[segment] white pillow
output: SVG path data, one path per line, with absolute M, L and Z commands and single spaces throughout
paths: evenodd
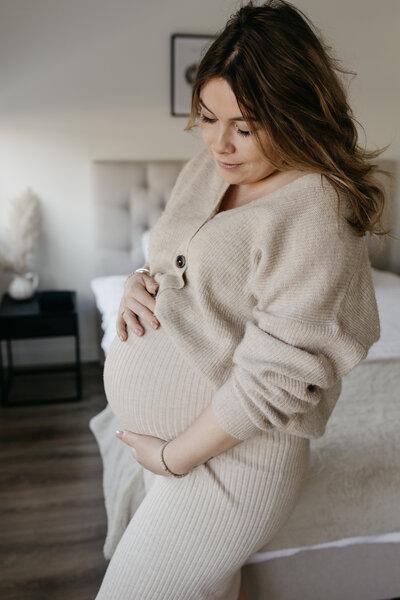
M 124 284 L 128 275 L 123 275 L 100 277 L 94 278 L 91 282 L 91 288 L 95 296 L 96 305 L 101 314 L 102 320 L 101 324 L 104 334 L 101 342 L 101 346 L 106 356 L 111 343 L 116 335 L 116 321 L 120 302 L 123 294 Z
M 400 276 L 387 271 L 371 268 L 380 319 L 381 333 L 381 337 L 376 343 L 372 345 L 365 360 L 400 357 Z
M 96 304 L 102 318 L 102 327 L 104 334 L 101 345 L 105 355 L 108 353 L 108 350 L 116 334 L 116 322 L 120 300 L 122 299 L 124 284 L 128 274 L 94 278 L 91 282 L 91 288 L 95 296 Z M 144 256 L 146 263 L 149 260 L 148 249 L 151 230 L 146 230 L 141 237 L 141 243 Z

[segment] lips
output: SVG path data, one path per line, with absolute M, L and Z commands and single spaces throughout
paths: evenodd
M 225 163 L 221 161 L 217 160 L 217 162 L 220 167 L 228 169 L 232 169 L 236 167 L 238 167 L 243 163 Z

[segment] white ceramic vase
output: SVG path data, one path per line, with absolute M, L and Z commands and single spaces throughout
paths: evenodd
M 39 279 L 38 275 L 30 272 L 23 275 L 16 275 L 10 284 L 8 290 L 9 295 L 16 300 L 23 300 L 32 297 L 38 287 Z

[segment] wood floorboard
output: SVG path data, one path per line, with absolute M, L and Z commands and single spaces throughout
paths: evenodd
M 103 546 L 106 534 L 106 517 L 102 486 L 102 464 L 96 441 L 88 426 L 90 418 L 104 408 L 106 404 L 103 388 L 102 369 L 98 364 L 85 364 L 83 368 L 83 401 L 74 403 L 0 407 L 0 600 L 94 600 L 108 564 L 103 555 Z M 32 385 L 46 388 L 46 374 L 39 380 L 36 374 L 30 382 L 29 376 L 23 378 L 27 396 L 31 394 Z M 54 375 L 50 383 L 54 387 Z M 18 393 L 24 393 L 20 386 Z

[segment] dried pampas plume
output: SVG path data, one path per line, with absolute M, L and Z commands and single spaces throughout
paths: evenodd
M 20 196 L 11 201 L 10 217 L 9 224 L 9 251 L 7 252 L 0 250 L 0 268 L 5 271 L 22 274 L 28 270 L 32 261 L 39 230 L 39 202 L 36 196 L 29 189 Z

